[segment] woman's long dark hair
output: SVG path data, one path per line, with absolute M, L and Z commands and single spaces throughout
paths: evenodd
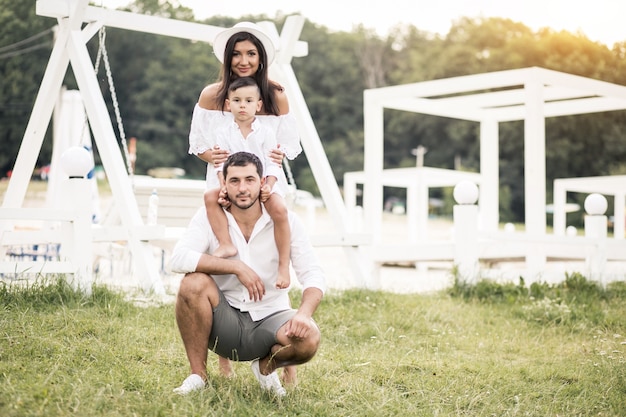
M 279 110 L 275 98 L 275 94 L 277 90 L 282 90 L 282 86 L 268 79 L 268 70 L 267 55 L 264 47 L 257 37 L 247 32 L 239 32 L 230 37 L 225 46 L 224 57 L 220 78 L 221 84 L 217 96 L 217 108 L 223 111 L 231 82 L 238 77 L 232 71 L 231 65 L 235 46 L 238 43 L 246 40 L 252 42 L 255 46 L 259 54 L 259 67 L 253 77 L 259 87 L 263 106 L 262 113 L 273 115 L 279 115 Z

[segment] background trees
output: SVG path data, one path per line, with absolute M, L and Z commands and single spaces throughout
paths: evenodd
M 309 56 L 294 59 L 293 66 L 337 181 L 341 184 L 344 172 L 363 169 L 363 89 L 492 71 L 537 66 L 626 85 L 626 41 L 610 47 L 591 41 L 582 35 L 545 29 L 535 32 L 520 23 L 501 18 L 479 19 L 464 18 L 457 21 L 446 36 L 436 36 L 413 26 L 398 26 L 385 38 L 364 27 L 359 27 L 350 32 L 335 32 L 307 20 L 301 38 L 309 43 Z M 202 88 L 217 79 L 219 66 L 210 45 L 110 28 L 106 32 L 106 43 L 126 135 L 138 138 L 137 173 L 143 173 L 155 166 L 175 166 L 184 168 L 190 177 L 203 178 L 205 165 L 187 153 L 187 139 L 192 109 Z M 55 20 L 35 15 L 35 0 L 14 1 L 0 0 L 0 176 L 12 168 L 51 50 Z M 605 113 L 549 119 L 546 123 L 548 185 L 556 177 L 626 174 L 626 112 Z M 386 145 L 384 158 L 386 167 L 412 166 L 416 161 L 410 151 L 420 145 L 429 148 L 425 160 L 428 166 L 477 170 L 479 163 L 478 127 L 475 123 L 388 110 L 385 114 Z M 501 218 L 506 221 L 523 221 L 523 123 L 502 123 L 500 128 L 501 182 Z M 133 11 L 185 20 L 194 20 L 192 11 L 168 1 L 135 0 Z M 316 187 L 304 154 L 291 163 L 298 187 L 316 192 Z M 247 21 L 273 20 L 280 28 L 286 16 L 246 16 Z M 227 27 L 237 22 L 231 18 L 213 17 L 203 23 Z M 38 160 L 41 166 L 50 161 L 51 141 L 48 137 Z M 102 68 L 99 75 L 105 100 L 112 107 L 105 75 Z M 64 81 L 68 88 L 77 88 L 70 69 Z M 97 36 L 88 45 L 95 60 L 98 43 Z M 110 112 L 115 127 L 113 107 Z

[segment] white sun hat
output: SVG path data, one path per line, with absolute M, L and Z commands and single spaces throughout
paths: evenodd
M 226 45 L 231 36 L 237 33 L 244 32 L 250 33 L 259 39 L 265 50 L 267 58 L 267 65 L 269 66 L 273 61 L 275 56 L 276 48 L 275 42 L 258 25 L 251 22 L 240 22 L 231 28 L 224 30 L 217 34 L 213 42 L 213 47 L 214 53 L 220 62 L 224 63 L 224 54 Z

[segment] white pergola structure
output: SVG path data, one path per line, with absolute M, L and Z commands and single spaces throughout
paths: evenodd
M 364 223 L 372 233 L 375 242 L 381 236 L 383 200 L 384 109 L 392 109 L 471 121 L 480 123 L 480 205 L 479 223 L 485 231 L 497 231 L 499 217 L 498 199 L 499 177 L 499 155 L 498 130 L 500 122 L 524 120 L 525 214 L 526 233 L 532 236 L 539 237 L 546 234 L 546 172 L 545 149 L 545 118 L 626 109 L 626 87 L 606 82 L 536 67 L 527 68 L 464 76 L 365 90 L 364 95 L 364 124 L 365 128 L 363 209 L 364 213 Z M 540 254 L 526 261 L 540 267 L 546 260 Z
M 156 261 L 145 239 L 145 229 L 128 174 L 86 44 L 104 26 L 211 43 L 221 27 L 206 25 L 89 6 L 89 0 L 37 0 L 36 13 L 41 16 L 56 18 L 59 26 L 54 45 L 14 167 L 2 208 L 21 208 L 57 98 L 61 92 L 63 79 L 70 63 L 84 103 L 87 116 L 111 189 L 115 204 L 119 210 L 138 277 L 144 284 L 144 288 L 158 292 L 164 292 Z M 273 78 L 285 86 L 290 102 L 291 111 L 295 112 L 299 125 L 302 144 L 324 202 L 336 225 L 335 244 L 344 248 L 358 276 L 361 270 L 356 247 L 347 234 L 347 213 L 338 187 L 291 66 L 291 57 L 308 55 L 307 43 L 298 40 L 304 23 L 302 16 L 289 16 L 279 37 L 272 22 L 259 22 L 281 42 L 276 59 L 270 70 Z M 7 219 L 1 219 L 1 231 L 11 227 Z

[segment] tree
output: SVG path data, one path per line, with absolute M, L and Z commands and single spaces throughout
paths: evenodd
M 35 15 L 35 0 L 26 0 L 17 2 L 9 0 L 0 0 L 0 142 L 2 150 L 0 154 L 0 177 L 4 176 L 13 167 L 32 108 L 52 47 L 54 21 Z M 50 162 L 51 148 L 49 139 L 38 159 L 38 165 L 44 165 Z
M 367 77 L 362 67 L 358 56 L 360 48 L 356 47 L 359 36 L 344 32 L 330 33 L 324 28 L 320 28 L 307 22 L 304 27 L 301 38 L 309 43 L 309 56 L 293 60 L 293 67 L 317 130 L 329 160 L 335 160 L 338 164 L 331 164 L 337 181 L 342 184 L 345 167 L 342 161 L 351 160 L 362 169 L 362 156 L 359 163 L 353 160 L 355 150 L 362 149 L 362 143 L 356 144 L 357 149 L 339 145 L 340 142 L 352 144 L 357 138 L 362 137 L 363 125 L 362 113 L 363 105 L 363 91 Z M 293 162 L 297 183 L 307 183 L 300 177 L 306 160 L 300 157 Z

